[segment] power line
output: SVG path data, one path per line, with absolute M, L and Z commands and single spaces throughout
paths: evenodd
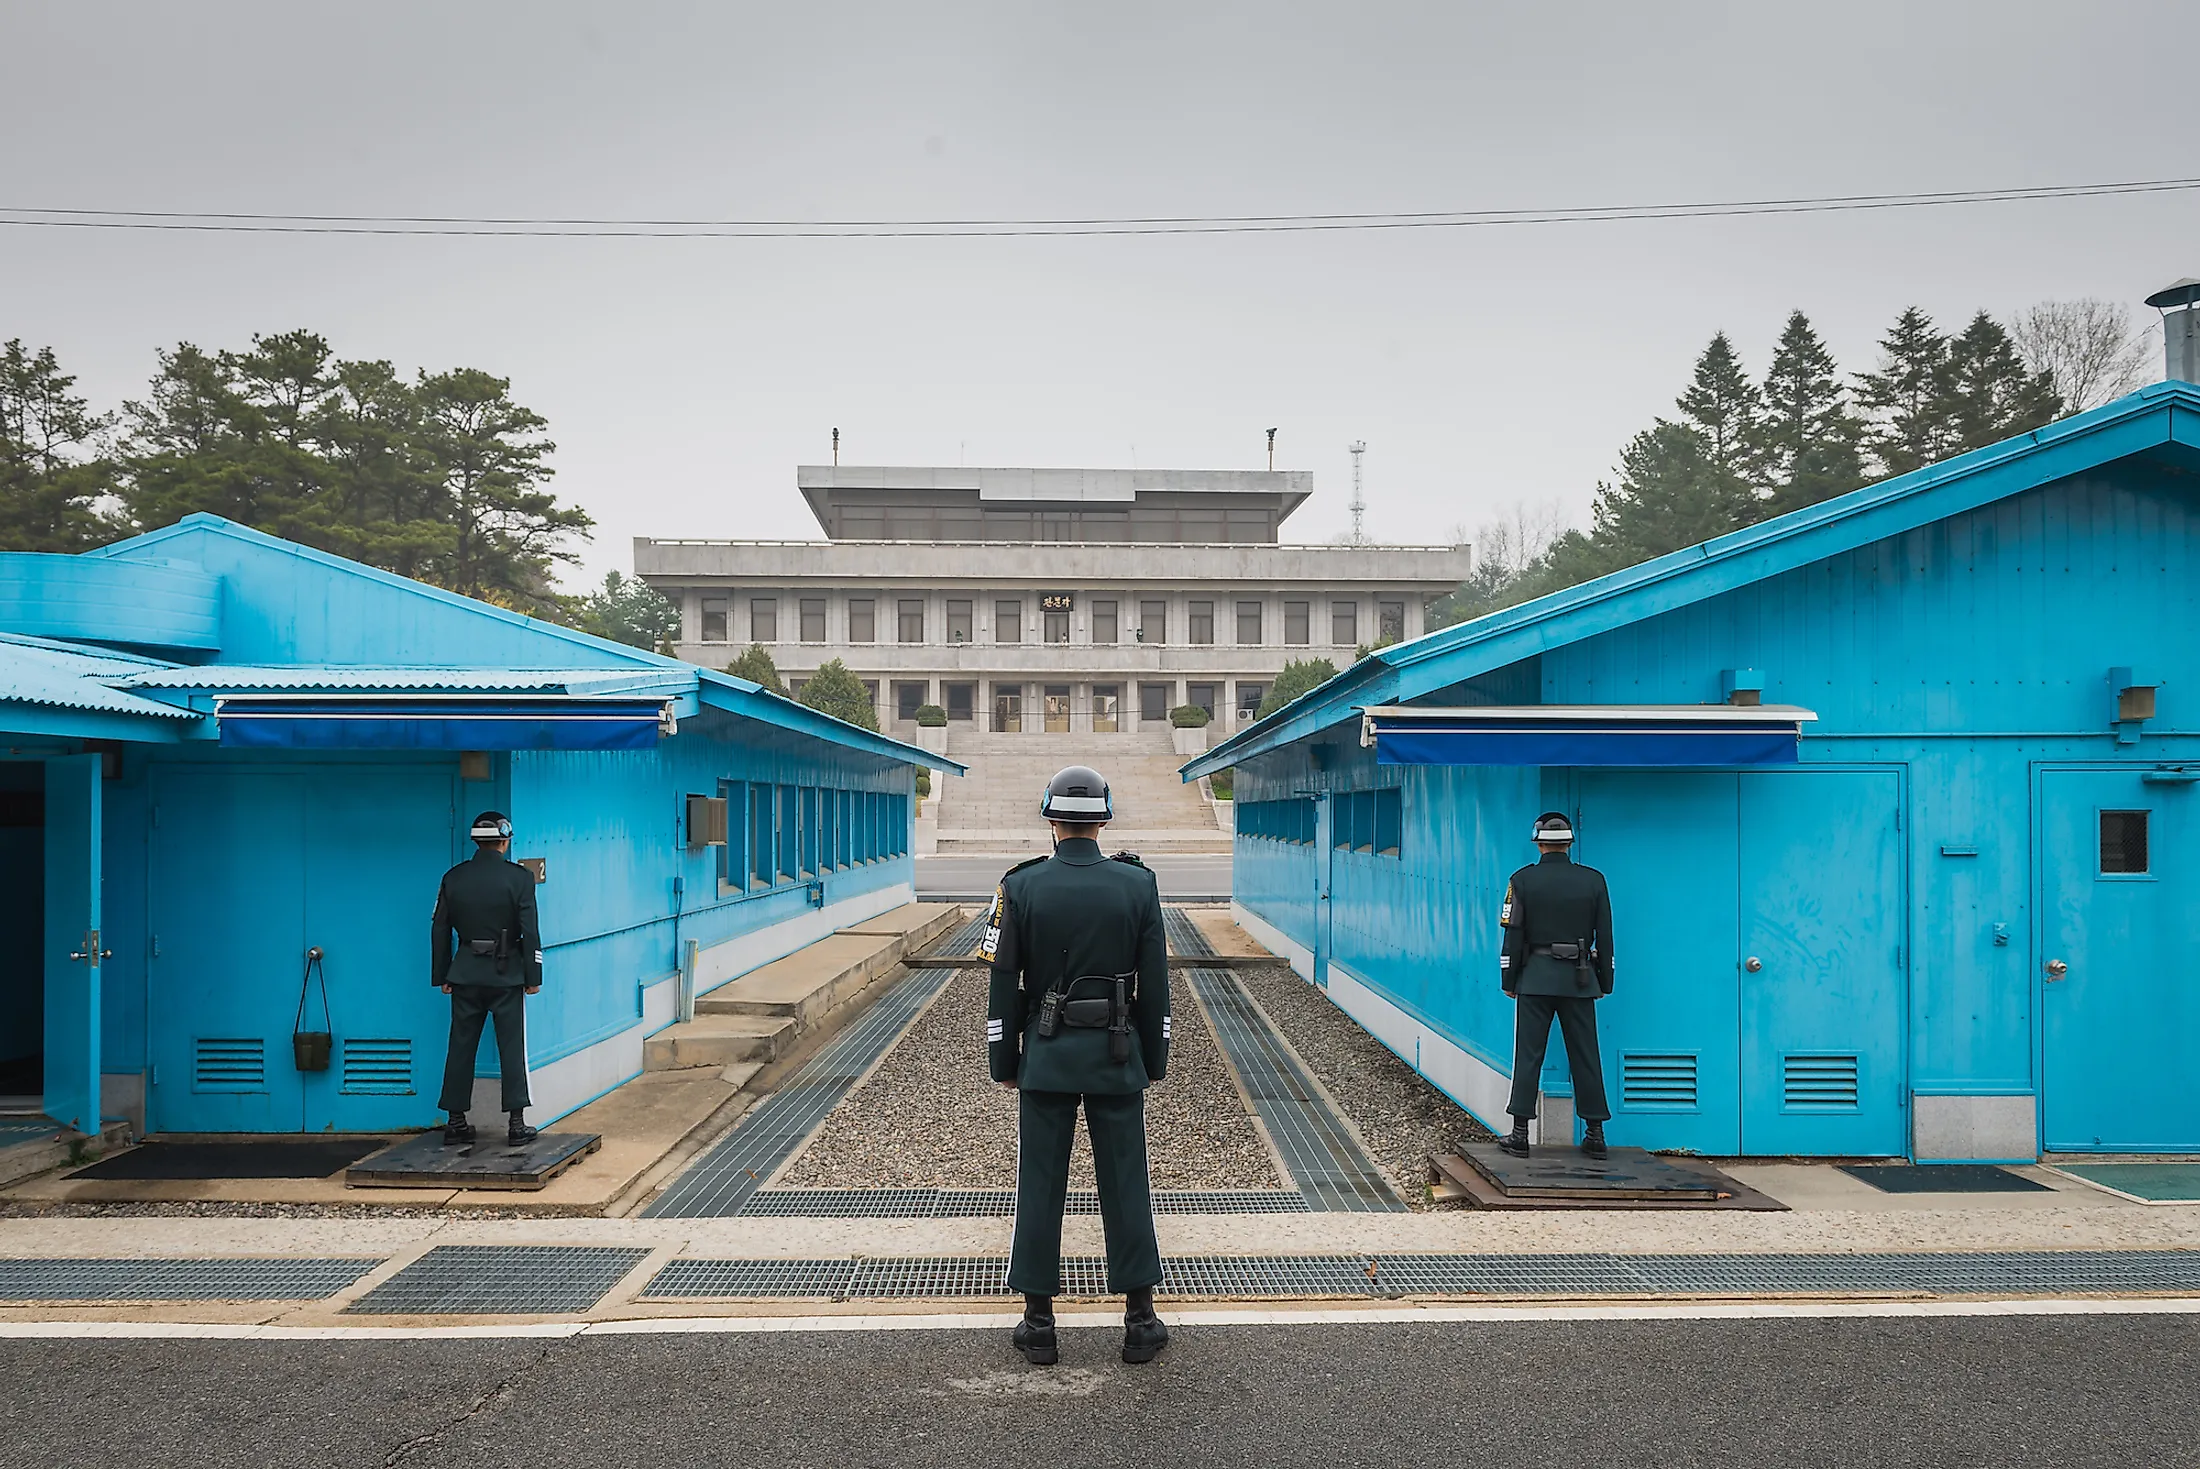
M 892 219 L 858 220 L 626 219 L 532 217 L 335 215 L 43 208 L 0 205 L 0 227 L 331 235 L 568 238 L 948 238 L 1280 233 L 1462 228 L 1740 217 L 1923 208 L 2180 192 L 2200 189 L 2200 178 L 2169 178 L 2010 188 L 1625 205 L 1569 206 L 1542 208 L 1224 216 L 1166 216 L 1046 219 Z

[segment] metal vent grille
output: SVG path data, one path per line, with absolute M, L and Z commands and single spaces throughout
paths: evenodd
M 347 1094 L 408 1095 L 414 1092 L 412 1046 L 410 1039 L 347 1039 L 343 1042 L 342 1091 Z
M 1783 1095 L 1785 1108 L 1806 1111 L 1856 1111 L 1859 1104 L 1859 1057 L 1853 1054 L 1790 1054 L 1783 1057 Z
M 265 1042 L 262 1038 L 222 1037 L 198 1037 L 195 1042 L 193 1090 L 201 1092 L 253 1093 L 266 1090 Z
M 1692 1053 L 1623 1053 L 1621 1082 L 1622 1106 L 1629 1111 L 1669 1112 L 1695 1111 L 1698 1106 L 1697 1056 Z

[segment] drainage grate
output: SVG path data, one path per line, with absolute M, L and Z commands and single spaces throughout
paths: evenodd
M 856 1267 L 855 1260 L 808 1259 L 756 1260 L 675 1259 L 656 1274 L 638 1296 L 643 1300 L 706 1298 L 846 1298 Z
M 937 958 L 976 955 L 986 924 L 986 913 L 982 910 L 978 917 L 970 920 L 941 938 L 922 953 L 924 957 Z M 990 905 L 990 893 L 987 900 Z
M 346 1308 L 347 1312 L 365 1314 L 549 1314 L 587 1311 L 603 1298 L 629 1270 L 649 1255 L 649 1249 L 557 1246 L 443 1246 L 434 1248 Z
M 378 1258 L 331 1258 L 178 1259 L 168 1258 L 124 1259 L 57 1258 L 0 1260 L 0 1301 L 48 1301 L 313 1300 L 333 1296 L 382 1263 Z
M 739 1212 L 745 1217 L 884 1218 L 916 1219 L 1014 1217 L 1016 1200 L 1012 1190 L 960 1190 L 919 1188 L 866 1190 L 801 1189 L 765 1189 L 754 1192 Z M 1155 1214 L 1169 1215 L 1273 1214 L 1307 1212 L 1308 1206 L 1303 1194 L 1279 1190 L 1158 1191 L 1151 1196 Z M 1068 1194 L 1066 1213 L 1096 1217 L 1100 1212 L 1098 1195 L 1089 1189 Z
M 1173 954 L 1191 957 L 1213 957 L 1216 952 L 1210 941 L 1185 911 L 1180 907 L 1166 907 L 1164 913 L 1167 948 Z
M 1412 1255 L 1194 1256 L 1165 1258 L 1161 1294 L 1176 1298 L 1475 1296 L 2043 1295 L 2200 1293 L 2200 1250 L 2066 1253 L 1632 1256 L 1604 1254 L 1548 1255 Z M 644 1297 L 761 1296 L 933 1299 L 1008 1298 L 1003 1257 L 903 1257 L 852 1261 L 736 1259 L 674 1261 L 644 1291 Z M 1070 1256 L 1063 1261 L 1063 1296 L 1106 1295 L 1104 1260 Z
M 900 979 L 845 1031 L 791 1076 L 781 1089 L 755 1107 L 642 1211 L 644 1217 L 727 1217 L 740 1214 L 764 1181 L 791 1156 L 949 981 L 953 970 L 922 968 Z
M 1397 1212 L 1405 1207 L 1376 1164 L 1366 1154 L 1254 1005 L 1235 975 L 1226 970 L 1196 968 L 1184 971 L 1211 1022 L 1214 1035 L 1230 1061 L 1309 1208 L 1323 1211 Z

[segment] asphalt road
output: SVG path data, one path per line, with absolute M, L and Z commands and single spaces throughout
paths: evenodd
M 941 855 L 914 858 L 918 899 L 974 899 L 990 896 L 1002 873 L 1023 857 Z M 1231 856 L 1227 853 L 1161 853 L 1142 854 L 1144 862 L 1157 873 L 1163 898 L 1172 901 L 1228 899 L 1231 889 Z
M 1115 1360 L 1112 1328 L 1069 1331 L 1061 1367 L 1025 1369 L 997 1331 L 251 1343 L 210 1341 L 0 1341 L 0 1459 L 13 1469 L 35 1466 L 504 1466 L 557 1469 L 682 1465 L 929 1469 L 986 1465 L 1230 1469 L 1246 1466 L 1615 1466 L 1843 1469 L 1847 1466 L 2195 1465 L 2193 1391 L 2200 1378 L 2200 1318 L 2185 1315 L 1930 1319 L 1503 1323 L 1185 1328 L 1157 1365 L 1129 1369 Z

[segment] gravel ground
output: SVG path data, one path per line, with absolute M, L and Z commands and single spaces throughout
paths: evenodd
M 987 1080 L 984 1055 L 987 973 L 966 968 L 899 1042 L 868 1081 L 831 1113 L 815 1141 L 774 1182 L 776 1186 L 848 1188 L 930 1187 L 1011 1188 L 1015 1184 L 1016 1106 L 1014 1095 Z M 1248 1115 L 1202 1015 L 1185 988 L 1177 996 L 1168 1077 L 1147 1094 L 1150 1177 L 1156 1189 L 1256 1189 L 1286 1186 Z M 1080 1128 L 1072 1162 L 1071 1188 L 1093 1187 L 1088 1138 Z
M 1427 1160 L 1432 1153 L 1455 1152 L 1463 1142 L 1488 1140 L 1492 1134 L 1365 1031 L 1321 992 L 1283 965 L 1238 972 L 1247 990 L 1288 1040 L 1359 1133 L 1372 1155 L 1416 1207 L 1427 1207 Z

